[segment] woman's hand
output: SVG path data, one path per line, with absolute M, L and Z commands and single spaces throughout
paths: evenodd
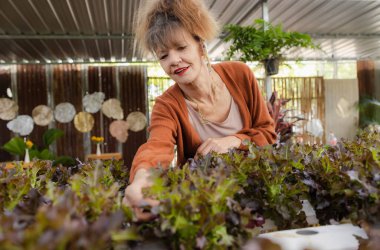
M 197 154 L 203 155 L 203 156 L 212 151 L 216 152 L 217 153 L 226 153 L 231 148 L 238 148 L 241 144 L 241 139 L 235 136 L 226 136 L 228 137 L 216 138 L 210 138 L 205 141 L 197 150 L 195 158 L 197 158 Z
M 133 181 L 125 190 L 125 195 L 123 199 L 123 204 L 133 209 L 138 220 L 143 221 L 147 221 L 154 218 L 154 215 L 149 212 L 145 212 L 142 207 L 142 206 L 146 205 L 150 205 L 152 207 L 159 205 L 159 201 L 151 199 L 144 198 L 142 191 L 143 188 L 150 187 L 152 186 L 152 182 L 150 179 L 150 175 L 148 171 L 144 169 L 139 169 L 136 173 L 135 177 Z

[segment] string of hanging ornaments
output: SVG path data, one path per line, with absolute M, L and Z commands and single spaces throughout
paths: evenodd
M 46 126 L 55 121 L 61 123 L 69 123 L 73 121 L 75 127 L 79 132 L 86 133 L 91 131 L 94 127 L 95 121 L 93 115 L 100 111 L 107 117 L 114 120 L 109 127 L 110 134 L 118 141 L 122 143 L 126 142 L 128 138 L 128 131 L 138 132 L 143 130 L 147 124 L 147 120 L 145 114 L 139 111 L 129 113 L 125 121 L 124 119 L 124 111 L 119 100 L 112 98 L 105 101 L 105 94 L 102 92 L 95 92 L 91 94 L 87 93 L 82 99 L 83 111 L 77 112 L 74 105 L 68 102 L 62 102 L 55 106 L 54 109 L 46 105 L 37 105 L 32 111 L 31 116 L 26 114 L 19 115 L 19 108 L 17 103 L 13 100 L 9 98 L 0 98 L 0 119 L 8 121 L 7 128 L 11 131 L 21 136 L 27 136 L 31 134 L 35 125 L 42 126 Z

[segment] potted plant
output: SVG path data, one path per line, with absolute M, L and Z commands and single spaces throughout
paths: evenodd
M 265 21 L 262 19 L 256 19 L 253 26 L 242 26 L 231 24 L 226 26 L 225 29 L 227 35 L 223 40 L 228 42 L 233 41 L 226 55 L 230 58 L 235 55 L 240 56 L 240 59 L 244 61 L 258 61 L 263 63 L 267 75 L 273 75 L 278 73 L 278 67 L 281 61 L 284 59 L 283 54 L 284 51 L 295 47 L 302 48 L 310 48 L 314 49 L 319 48 L 312 40 L 309 35 L 297 32 L 291 32 L 283 31 L 281 24 L 275 26 L 270 23 Z
M 289 109 L 285 109 L 285 105 L 291 100 L 287 99 L 278 98 L 276 90 L 274 91 L 271 96 L 267 104 L 268 111 L 272 118 L 274 122 L 275 126 L 275 131 L 277 135 L 277 143 L 284 143 L 292 137 L 293 133 L 293 127 L 298 121 L 305 120 L 304 118 L 298 116 L 288 117 Z
M 34 158 L 42 160 L 53 160 L 53 165 L 62 164 L 66 166 L 75 165 L 75 161 L 72 157 L 66 156 L 57 156 L 49 149 L 50 145 L 54 143 L 57 139 L 61 138 L 64 134 L 63 130 L 57 129 L 52 128 L 45 131 L 43 135 L 43 145 L 39 146 L 35 144 L 30 140 L 26 140 L 26 138 L 17 137 L 19 136 L 14 137 L 3 145 L 0 149 L 4 150 L 12 154 L 20 157 L 24 157 L 24 161 L 28 162 Z

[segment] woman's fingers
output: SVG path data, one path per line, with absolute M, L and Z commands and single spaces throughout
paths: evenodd
M 207 139 L 198 149 L 196 153 L 197 156 L 198 154 L 203 156 L 210 152 L 212 149 L 213 151 L 213 143 L 212 139 Z
M 153 219 L 158 216 L 150 212 L 145 212 L 143 209 L 139 208 L 134 208 L 134 212 L 136 217 L 138 221 L 148 221 Z
M 149 198 L 145 198 L 144 201 L 150 205 L 151 207 L 155 207 L 159 205 L 161 203 L 157 200 Z
M 155 218 L 158 215 L 153 214 L 150 209 L 159 205 L 159 201 L 153 199 L 147 198 L 140 201 L 139 204 L 136 204 L 131 206 L 133 209 L 135 213 L 135 215 L 138 221 L 147 221 Z M 148 207 L 150 207 L 151 208 L 147 210 Z
M 222 145 L 223 145 L 223 138 L 209 138 L 198 148 L 197 153 L 204 156 L 205 155 L 212 151 L 215 152 L 220 153 L 224 153 L 228 151 L 224 149 Z
M 132 206 L 130 202 L 126 196 L 125 195 L 122 201 L 123 205 L 128 207 L 131 208 L 132 208 Z
M 151 208 L 159 205 L 159 201 L 152 199 L 148 198 L 144 198 L 142 191 L 142 189 L 146 186 L 146 182 L 143 182 L 137 181 L 132 183 L 127 187 L 125 191 L 125 195 L 123 199 L 123 204 L 128 207 L 132 208 L 138 221 L 145 221 L 153 219 L 156 215 L 152 214 L 150 211 L 146 211 L 145 207 L 151 207 Z
M 135 205 L 131 203 L 127 196 L 126 195 L 123 199 L 123 204 L 128 207 L 132 209 L 133 209 L 135 215 L 138 221 L 148 221 L 155 218 L 153 217 L 157 216 L 153 214 L 149 211 L 145 211 L 144 207 L 147 205 L 151 207 L 157 206 L 159 205 L 159 201 L 151 199 L 148 199 L 142 200 L 137 204 Z
M 203 152 L 203 149 L 210 143 L 210 139 L 208 139 L 202 143 L 198 148 L 197 150 L 197 154 Z
M 234 148 L 239 147 L 241 143 L 241 139 L 238 138 L 234 136 L 226 136 L 228 137 L 218 138 L 210 138 L 205 141 L 198 149 L 195 158 L 196 160 L 198 154 L 203 155 L 205 155 L 212 151 L 219 153 L 227 153 L 230 148 Z

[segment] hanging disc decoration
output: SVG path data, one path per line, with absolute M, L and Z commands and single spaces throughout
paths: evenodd
M 19 108 L 16 102 L 8 98 L 0 98 L 0 119 L 8 121 L 14 119 L 17 115 L 18 110 Z
M 38 105 L 33 109 L 32 114 L 33 119 L 34 123 L 40 126 L 46 126 L 51 122 L 53 121 L 53 112 L 51 108 L 45 105 Z
M 67 123 L 72 121 L 76 113 L 75 108 L 71 103 L 64 102 L 66 103 L 61 103 L 56 106 L 54 111 L 54 115 L 56 120 L 62 123 Z
M 128 137 L 128 125 L 126 121 L 120 120 L 116 120 L 111 123 L 109 129 L 111 135 L 116 138 L 119 142 L 124 143 L 127 141 Z
M 123 109 L 122 110 L 120 101 L 114 98 L 111 98 L 104 102 L 101 109 L 104 115 L 108 117 L 109 118 L 120 120 L 124 118 Z
M 128 124 L 128 126 L 131 131 L 138 132 L 142 130 L 146 127 L 147 123 L 147 119 L 144 113 L 137 111 L 136 112 L 132 112 L 128 115 L 126 120 Z
M 74 120 L 74 124 L 76 129 L 81 132 L 84 133 L 91 131 L 94 125 L 94 120 L 93 115 L 87 112 L 80 112 L 75 116 Z
M 7 123 L 7 128 L 13 132 L 21 135 L 22 136 L 26 136 L 30 134 L 33 130 L 34 126 L 33 118 L 27 115 L 19 115 L 13 120 Z
M 95 93 L 85 95 L 82 100 L 83 106 L 85 111 L 90 113 L 94 113 L 98 112 L 101 108 L 104 101 L 105 95 L 103 92 L 93 92 Z

